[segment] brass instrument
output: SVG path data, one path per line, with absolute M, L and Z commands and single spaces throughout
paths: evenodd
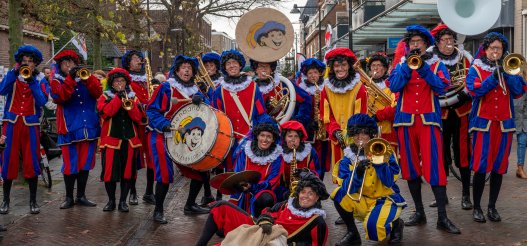
M 439 102 L 441 107 L 446 107 L 451 106 L 459 102 L 458 93 L 465 89 L 465 82 L 469 67 L 465 66 L 465 60 L 462 51 L 458 48 L 454 46 L 454 47 L 460 55 L 460 57 L 456 65 L 455 69 L 449 70 L 450 74 L 451 84 L 450 88 L 445 95 L 439 97 Z
M 88 69 L 84 68 L 82 68 L 78 70 L 76 74 L 78 78 L 79 77 L 82 80 L 87 80 L 90 76 L 91 75 Z
M 22 65 L 19 69 L 19 73 L 22 78 L 27 79 L 31 77 L 32 73 L 32 69 L 27 65 Z
M 282 88 L 282 90 L 278 90 L 276 86 L 273 87 L 274 92 L 274 96 L 269 97 L 269 103 L 272 108 L 270 112 L 267 113 L 270 115 L 274 115 L 282 111 L 289 103 L 290 99 L 289 94 L 290 92 L 288 88 Z M 263 75 L 267 77 L 271 82 L 269 83 L 274 83 L 274 77 L 267 75 L 264 73 Z
M 394 152 L 389 142 L 384 139 L 380 138 L 373 138 L 368 141 L 364 147 L 364 153 L 367 158 L 370 159 L 373 165 L 381 165 L 388 162 L 391 156 Z M 362 148 L 363 143 L 359 143 L 359 150 L 357 154 L 357 158 L 354 163 L 353 167 L 354 167 L 353 171 L 351 175 L 351 179 L 350 183 L 348 187 L 347 193 L 350 198 L 355 201 L 361 201 L 366 175 L 366 171 L 364 174 L 358 197 L 351 196 L 350 192 L 353 181 L 352 181 L 355 174 L 358 163 L 359 154 Z
M 324 123 L 320 116 L 320 108 L 319 110 L 320 98 L 321 90 L 318 85 L 316 81 L 314 84 L 316 88 L 316 91 L 314 97 L 314 109 L 313 107 L 314 112 L 314 116 L 316 119 L 318 128 L 315 134 L 315 139 L 318 140 L 323 140 L 327 139 L 327 134 Z
M 197 57 L 199 64 L 198 74 L 195 77 L 195 83 L 202 82 L 204 83 L 209 87 L 213 89 L 215 89 L 216 88 L 214 84 L 205 67 L 201 58 L 201 54 L 197 56 Z
M 122 105 L 123 109 L 127 110 L 128 111 L 132 109 L 133 105 L 133 100 L 128 98 L 128 96 L 125 90 L 125 98 L 122 98 Z
M 417 54 L 412 54 L 414 55 L 410 55 L 407 60 L 407 63 L 410 69 L 414 70 L 420 68 L 423 62 L 421 56 Z
M 368 93 L 368 113 L 371 117 L 376 114 L 377 110 L 383 109 L 385 107 L 392 105 L 392 98 L 388 95 L 373 82 L 372 78 L 366 74 L 366 73 L 360 66 L 360 61 L 357 61 L 353 66 L 356 71 L 360 74 L 360 76 L 364 78 L 362 81 L 366 88 Z
M 523 70 L 525 65 L 525 59 L 522 55 L 515 53 L 510 53 L 503 59 L 502 66 L 505 73 L 512 75 L 516 75 L 521 74 Z M 505 82 L 502 74 L 498 73 L 499 86 L 501 87 L 504 95 L 507 95 L 507 90 Z M 493 54 L 494 58 L 495 58 L 496 66 L 499 67 L 498 60 L 496 54 Z
M 296 176 L 294 174 L 297 168 L 296 151 L 296 145 L 293 149 L 292 156 L 292 160 L 290 164 L 290 191 L 291 197 L 294 192 L 298 184 L 298 180 Z
M 154 87 L 151 82 L 152 78 L 152 73 L 149 58 L 147 57 L 145 57 L 144 61 L 145 65 L 146 79 L 146 84 L 149 98 L 151 98 L 154 91 Z

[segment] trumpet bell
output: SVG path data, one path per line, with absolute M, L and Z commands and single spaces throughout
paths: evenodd
M 32 71 L 30 67 L 26 65 L 23 65 L 19 70 L 19 74 L 25 79 L 27 79 L 31 77 Z
M 483 1 L 477 0 L 438 0 L 437 3 L 438 12 L 442 20 L 449 28 L 458 33 L 466 35 L 476 35 L 484 32 L 492 27 L 496 22 L 501 12 L 502 2 L 501 0 L 487 0 Z
M 77 77 L 78 77 L 82 80 L 86 80 L 90 77 L 90 73 L 88 69 L 84 68 L 83 68 L 78 71 L 77 72 Z
M 411 55 L 408 59 L 407 63 L 410 68 L 415 70 L 416 69 L 420 68 L 422 64 L 422 60 L 420 56 L 418 55 Z
M 511 75 L 516 75 L 520 74 L 523 70 L 525 65 L 525 59 L 522 55 L 515 53 L 513 53 L 506 56 L 503 61 L 503 67 L 505 72 Z

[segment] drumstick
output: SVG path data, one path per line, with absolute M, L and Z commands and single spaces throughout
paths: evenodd
M 193 100 L 189 98 L 190 99 L 184 99 L 172 98 L 171 101 L 173 104 L 177 104 L 181 102 L 188 102 Z
M 245 137 L 247 135 L 239 133 L 235 131 L 233 131 L 234 134 L 242 137 Z

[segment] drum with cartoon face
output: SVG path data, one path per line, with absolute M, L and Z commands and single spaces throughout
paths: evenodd
M 172 138 L 166 138 L 166 144 L 170 158 L 176 163 L 200 171 L 209 170 L 219 165 L 225 159 L 233 144 L 234 138 L 232 125 L 226 114 L 205 104 L 196 105 L 192 104 L 187 104 L 179 109 L 174 115 L 171 120 L 173 131 Z

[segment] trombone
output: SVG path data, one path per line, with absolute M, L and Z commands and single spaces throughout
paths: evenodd
M 363 148 L 364 149 L 364 153 L 367 158 L 370 159 L 373 165 L 381 165 L 384 163 L 388 162 L 390 158 L 393 153 L 393 150 L 389 142 L 384 139 L 380 138 L 374 138 L 369 140 L 364 147 L 362 142 L 359 143 L 359 148 L 355 162 L 353 164 L 353 169 L 347 191 L 347 195 L 354 201 L 358 202 L 361 200 L 365 181 L 366 176 L 366 172 L 364 172 L 360 189 L 358 197 L 353 197 L 350 193 L 351 188 L 353 183 L 353 178 L 355 175 L 359 160 L 359 154 Z
M 516 75 L 520 74 L 524 70 L 525 62 L 525 58 L 520 54 L 514 53 L 510 53 L 503 59 L 502 66 L 505 73 L 512 75 Z M 499 84 L 503 92 L 503 95 L 507 95 L 507 90 L 505 82 L 502 74 L 498 72 L 498 76 Z M 495 58 L 496 66 L 499 67 L 498 60 L 496 54 L 493 54 L 494 58 Z

